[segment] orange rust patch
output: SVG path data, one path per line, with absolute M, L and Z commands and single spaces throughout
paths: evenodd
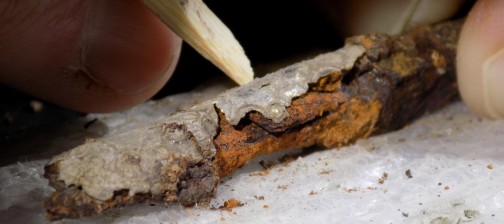
M 363 39 L 362 38 L 361 44 L 365 46 L 365 48 L 369 49 L 370 48 L 373 46 L 373 40 L 368 37 L 367 37 Z
M 333 72 L 328 75 L 321 78 L 311 87 L 311 90 L 316 91 L 335 92 L 333 91 L 339 90 L 341 86 L 341 82 L 340 81 L 343 75 L 339 72 Z
M 223 209 L 229 212 L 231 212 L 234 208 L 243 206 L 243 202 L 242 204 L 241 201 L 234 199 L 236 198 L 232 198 L 224 202 L 224 204 L 222 208 Z
M 412 75 L 416 70 L 417 72 L 417 67 L 413 59 L 402 52 L 399 52 L 399 53 L 392 55 L 391 62 L 392 60 L 392 69 L 397 72 L 403 77 Z
M 235 127 L 229 124 L 224 114 L 219 113 L 220 120 L 218 125 L 222 128 L 214 141 L 217 151 L 215 160 L 221 177 L 225 176 L 245 164 L 257 155 L 271 153 L 282 150 L 318 145 L 329 148 L 341 146 L 354 142 L 356 139 L 369 136 L 373 130 L 378 120 L 381 104 L 376 101 L 365 102 L 354 98 L 345 101 L 341 93 L 323 93 L 311 92 L 293 101 L 292 105 L 287 110 L 291 116 L 280 123 L 276 124 L 256 113 L 250 116 L 252 121 L 245 125 L 239 125 Z M 343 102 L 338 104 L 333 101 Z

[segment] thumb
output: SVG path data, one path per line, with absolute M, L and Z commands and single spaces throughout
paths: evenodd
M 490 118 L 497 119 L 504 119 L 504 18 L 501 13 L 504 12 L 504 1 L 498 0 L 480 0 L 475 5 L 468 16 L 463 28 L 459 42 L 457 64 L 458 80 L 460 93 L 464 101 L 471 110 L 479 115 Z
M 0 6 L 0 83 L 59 105 L 76 110 L 87 112 L 107 112 L 121 110 L 146 100 L 157 92 L 167 81 L 174 69 L 180 52 L 181 40 L 138 0 L 81 0 L 77 1 L 57 0 L 34 1 L 30 0 L 2 0 Z

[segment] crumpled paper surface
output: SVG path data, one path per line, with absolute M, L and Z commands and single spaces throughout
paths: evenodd
M 110 211 L 103 215 L 80 220 L 64 220 L 55 223 L 370 223 L 504 223 L 504 121 L 486 121 L 472 115 L 462 103 L 458 102 L 432 115 L 427 116 L 398 131 L 359 141 L 353 145 L 337 149 L 319 150 L 300 156 L 291 156 L 300 151 L 261 156 L 222 181 L 218 189 L 218 194 L 208 207 L 185 208 L 178 205 L 152 205 L 146 204 Z M 50 133 L 41 133 L 44 137 L 32 138 L 8 148 L 13 151 L 17 148 L 38 146 L 36 155 L 0 168 L 0 223 L 45 223 L 41 200 L 53 191 L 43 177 L 43 167 L 51 156 L 80 143 L 86 138 L 106 136 L 153 122 L 191 103 L 199 102 L 225 89 L 226 85 L 214 85 L 210 88 L 190 93 L 172 96 L 156 102 L 149 102 L 125 112 L 102 115 L 93 114 Z M 243 205 L 229 211 L 218 209 L 227 200 L 232 198 L 239 200 Z M 278 162 L 279 158 L 288 154 L 293 161 Z M 81 126 L 95 118 L 99 119 L 86 129 Z M 266 170 L 258 164 L 261 162 L 275 165 Z

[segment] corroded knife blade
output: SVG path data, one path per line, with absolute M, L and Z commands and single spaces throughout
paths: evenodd
M 271 152 L 315 145 L 329 148 L 350 144 L 359 138 L 400 128 L 427 112 L 440 108 L 458 97 L 454 64 L 456 44 L 462 21 L 457 21 L 419 28 L 403 35 L 391 36 L 377 33 L 349 38 L 343 48 L 287 67 L 243 86 L 225 92 L 215 98 L 169 116 L 152 126 L 133 130 L 108 138 L 92 140 L 53 158 L 45 169 L 45 175 L 56 190 L 44 203 L 48 213 L 48 219 L 76 218 L 98 214 L 108 209 L 146 201 L 177 202 L 183 205 L 202 204 L 214 195 L 220 179 L 238 168 L 257 155 Z

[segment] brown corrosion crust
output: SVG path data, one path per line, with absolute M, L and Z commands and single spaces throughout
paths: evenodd
M 455 21 L 432 26 L 427 26 L 413 30 L 406 35 L 393 37 L 376 33 L 364 36 L 359 36 L 348 39 L 347 43 L 359 44 L 367 49 L 365 57 L 358 61 L 353 75 L 342 78 L 347 84 L 342 87 L 347 94 L 365 99 L 374 99 L 380 101 L 384 106 L 381 111 L 379 123 L 375 134 L 381 133 L 400 128 L 418 117 L 435 110 L 458 98 L 455 70 L 455 57 L 458 38 L 463 21 Z
M 160 201 L 163 199 L 154 199 L 151 194 L 136 194 L 132 197 L 128 195 L 128 190 L 122 190 L 114 192 L 113 198 L 103 202 L 98 201 L 88 195 L 75 185 L 63 188 L 59 193 L 52 193 L 48 199 L 44 201 L 44 205 L 47 209 L 46 219 L 50 221 L 59 220 L 65 218 L 79 218 L 86 217 L 101 213 L 111 208 L 118 207 L 122 207 L 147 201 Z
M 341 80 L 343 76 L 342 76 L 341 72 L 333 72 L 329 74 L 328 75 L 321 78 L 314 84 L 310 86 L 310 90 L 320 92 L 333 92 L 340 89 L 341 85 Z
M 132 197 L 128 196 L 128 190 L 123 190 L 114 192 L 114 197 L 106 201 L 100 201 L 93 198 L 87 194 L 78 186 L 73 185 L 67 186 L 61 181 L 57 181 L 58 168 L 59 170 L 57 163 L 45 167 L 45 176 L 49 181 L 51 186 L 56 189 L 56 192 L 52 193 L 49 198 L 44 201 L 44 206 L 47 210 L 47 214 L 46 218 L 51 221 L 58 220 L 65 218 L 79 218 L 101 213 L 106 210 L 113 207 L 120 207 L 145 201 L 153 197 L 151 194 L 137 194 Z
M 343 74 L 337 73 L 330 74 L 311 86 L 307 93 L 293 100 L 287 109 L 289 116 L 280 123 L 276 123 L 257 112 L 251 112 L 236 126 L 230 125 L 223 113 L 219 113 L 220 123 L 220 131 L 214 140 L 217 151 L 215 162 L 221 176 L 225 176 L 246 163 L 257 155 L 283 150 L 318 145 L 325 147 L 343 146 L 363 137 L 400 128 L 427 112 L 440 108 L 458 97 L 454 65 L 456 43 L 462 22 L 458 21 L 414 30 L 408 34 L 396 37 L 375 33 L 348 39 L 346 43 L 364 46 L 366 50 L 365 55 L 356 61 L 353 69 Z
M 47 220 L 51 221 L 58 220 L 65 218 L 80 218 L 102 213 L 110 208 L 123 207 L 144 202 L 159 203 L 167 203 L 176 201 L 185 206 L 190 206 L 196 203 L 200 205 L 209 203 L 210 198 L 214 196 L 217 183 L 215 169 L 212 162 L 205 161 L 200 163 L 190 165 L 185 173 L 180 178 L 177 191 L 166 191 L 162 194 L 156 195 L 149 193 L 137 193 L 132 196 L 129 195 L 129 189 L 123 189 L 115 192 L 112 198 L 105 201 L 98 200 L 90 196 L 79 187 L 74 185 L 66 186 L 63 181 L 57 180 L 58 174 L 58 167 L 57 163 L 45 167 L 45 177 L 49 180 L 50 184 L 56 191 L 51 194 L 49 198 L 45 200 L 43 205 L 47 210 Z
M 276 151 L 316 145 L 320 145 L 324 147 L 330 147 L 341 146 L 352 142 L 361 137 L 366 137 L 371 133 L 376 122 L 377 122 L 381 104 L 375 101 L 367 102 L 357 99 L 352 99 L 340 104 L 332 110 L 324 110 L 319 118 L 305 120 L 299 123 L 304 123 L 309 120 L 309 123 L 287 131 L 278 135 L 263 128 L 258 124 L 253 122 L 239 127 L 235 127 L 229 124 L 222 113 L 219 114 L 221 131 L 214 141 L 217 149 L 216 161 L 221 177 L 226 175 L 245 164 L 257 155 L 271 153 Z M 321 96 L 328 97 L 324 94 L 309 94 L 294 101 L 302 102 L 307 100 L 306 98 L 317 101 L 322 99 L 313 96 Z M 333 93 L 335 98 L 342 97 L 337 93 Z M 291 122 L 284 122 L 287 126 Z

